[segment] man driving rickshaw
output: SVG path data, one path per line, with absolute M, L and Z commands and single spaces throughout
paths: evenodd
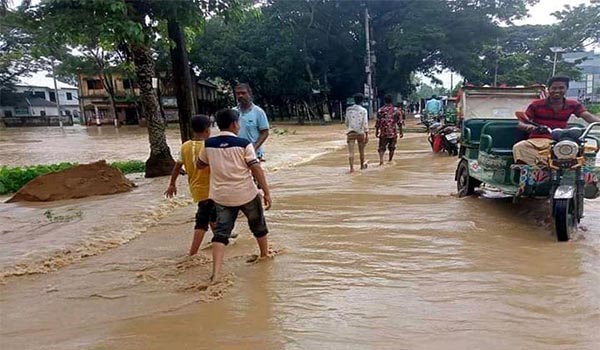
M 540 165 L 546 165 L 547 159 L 540 154 L 540 152 L 550 149 L 551 141 L 550 129 L 565 129 L 571 114 L 583 119 L 589 123 L 596 122 L 600 122 L 600 118 L 588 112 L 582 104 L 576 100 L 566 99 L 565 95 L 569 85 L 569 77 L 555 76 L 548 81 L 548 97 L 544 99 L 535 100 L 528 107 L 525 113 L 527 118 L 538 125 L 534 125 L 521 121 L 518 124 L 517 128 L 529 133 L 529 139 L 518 142 L 513 147 L 513 156 L 517 164 Z

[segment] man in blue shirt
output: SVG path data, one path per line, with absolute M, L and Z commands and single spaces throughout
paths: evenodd
M 438 100 L 436 95 L 433 95 L 430 100 L 427 101 L 425 107 L 425 111 L 431 115 L 433 116 L 437 116 L 441 113 L 442 107 L 442 102 Z
M 252 103 L 252 91 L 249 85 L 242 82 L 235 87 L 235 94 L 238 101 L 238 105 L 235 109 L 240 113 L 240 128 L 238 136 L 251 142 L 256 150 L 256 152 L 258 159 L 262 160 L 264 154 L 262 146 L 268 137 L 269 135 L 269 123 L 265 112 L 259 107 Z

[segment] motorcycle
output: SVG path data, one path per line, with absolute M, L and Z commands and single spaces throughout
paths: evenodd
M 600 127 L 600 123 L 592 123 L 585 128 L 575 127 L 564 129 L 553 129 L 537 124 L 520 116 L 520 120 L 538 128 L 538 132 L 546 132 L 551 136 L 552 142 L 549 150 L 544 151 L 540 153 L 548 157 L 548 168 L 550 184 L 550 192 L 552 214 L 554 218 L 557 235 L 560 241 L 568 240 L 572 232 L 576 229 L 577 225 L 583 217 L 584 211 L 584 198 L 592 199 L 600 196 L 600 188 L 597 182 L 593 180 L 596 176 L 593 171 L 596 155 L 598 151 L 598 139 L 589 134 L 594 127 Z
M 421 124 L 425 126 L 428 133 L 430 131 L 430 127 L 435 123 L 439 123 L 443 120 L 443 116 L 430 113 L 426 111 L 424 111 L 420 116 L 420 124 Z
M 459 144 L 461 133 L 460 129 L 452 125 L 445 125 L 439 122 L 430 125 L 428 139 L 434 153 L 438 153 L 445 150 L 449 155 L 454 156 L 458 155 L 459 151 Z

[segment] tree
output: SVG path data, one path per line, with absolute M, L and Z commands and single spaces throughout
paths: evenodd
M 206 32 L 201 35 L 192 51 L 191 59 L 208 77 L 220 76 L 229 81 L 250 79 L 262 99 L 266 102 L 277 100 L 277 95 L 294 96 L 287 101 L 306 101 L 312 98 L 312 90 L 318 90 L 329 99 L 344 100 L 356 92 L 362 91 L 365 76 L 364 71 L 365 44 L 364 39 L 364 4 L 368 5 L 372 20 L 372 36 L 375 42 L 377 88 L 383 93 L 399 92 L 407 95 L 416 88 L 411 79 L 413 72 L 427 72 L 438 66 L 452 67 L 459 71 L 467 71 L 481 49 L 501 32 L 500 22 L 507 23 L 526 14 L 526 6 L 538 0 L 514 0 L 400 1 L 371 0 L 364 2 L 352 2 L 337 0 L 308 0 L 296 1 L 272 0 L 260 8 L 261 17 L 249 19 L 238 25 L 223 26 L 217 21 L 209 21 Z M 286 87 L 286 82 L 300 89 Z M 277 72 L 268 72 L 277 66 Z M 270 56 L 275 51 L 278 56 Z M 284 77 L 280 82 L 278 76 Z
M 8 9 L 8 0 L 2 0 L 0 3 L 0 89 L 4 88 L 8 89 L 12 88 L 18 77 L 23 76 L 36 71 L 43 67 L 43 63 L 35 59 L 32 53 L 32 48 L 35 42 L 31 32 L 28 27 L 22 25 L 24 17 L 24 12 L 25 7 L 21 6 L 15 10 Z
M 192 25 L 197 22 L 197 17 L 203 18 L 209 15 L 215 15 L 229 8 L 227 0 L 208 1 L 192 0 L 180 1 L 176 3 L 152 0 L 46 0 L 41 2 L 34 14 L 34 18 L 40 26 L 41 31 L 54 34 L 47 39 L 47 47 L 51 48 L 55 45 L 68 45 L 73 48 L 79 48 L 92 39 L 99 47 L 108 52 L 123 53 L 126 59 L 134 63 L 137 80 L 140 90 L 140 98 L 143 114 L 147 121 L 150 145 L 150 155 L 146 163 L 146 177 L 169 175 L 174 163 L 165 135 L 166 121 L 161 115 L 158 97 L 153 85 L 155 77 L 153 44 L 161 37 L 161 29 L 165 28 L 173 5 L 187 10 L 178 13 L 187 25 Z M 164 31 L 162 37 L 166 37 Z
M 295 105 L 310 106 L 314 114 L 323 115 L 322 101 L 343 100 L 362 89 L 363 53 L 361 46 L 362 26 L 360 22 L 360 14 L 355 12 L 353 6 L 347 6 L 338 1 L 274 1 L 261 8 L 257 16 L 249 16 L 236 23 L 225 24 L 224 20 L 214 19 L 208 21 L 205 31 L 198 38 L 191 51 L 191 61 L 209 78 L 221 77 L 232 85 L 239 81 L 250 82 L 253 87 L 256 99 L 268 107 L 276 108 L 280 116 L 289 114 L 289 109 Z
M 561 47 L 568 51 L 584 51 L 587 45 L 600 42 L 600 2 L 595 2 L 589 5 L 582 5 L 575 7 L 566 6 L 564 10 L 553 13 L 560 22 L 552 25 L 535 25 L 513 26 L 502 28 L 496 37 L 496 42 L 491 41 L 483 45 L 469 61 L 469 65 L 464 65 L 458 70 L 467 80 L 475 84 L 492 84 L 496 71 L 498 84 L 517 85 L 527 85 L 535 83 L 545 83 L 552 73 L 553 63 L 553 54 L 549 48 L 556 46 Z M 577 79 L 580 73 L 575 64 L 566 62 L 559 59 L 556 71 Z

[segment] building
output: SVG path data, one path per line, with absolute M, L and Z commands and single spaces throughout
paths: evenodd
M 47 101 L 52 102 L 52 104 L 46 104 L 43 106 L 36 106 L 32 112 L 41 111 L 45 108 L 49 108 L 45 111 L 46 115 L 58 116 L 58 113 L 53 111 L 51 105 L 56 108 L 57 97 L 56 97 L 53 78 L 47 76 L 47 72 L 38 72 L 29 77 L 23 77 L 19 78 L 19 82 L 15 85 L 14 91 L 18 93 L 23 93 L 29 96 L 38 98 Z M 60 107 L 60 116 L 71 116 L 77 119 L 81 115 L 79 104 L 78 87 L 61 82 L 57 80 L 58 100 Z M 38 105 L 44 103 L 37 100 L 28 100 Z M 39 116 L 39 113 L 36 113 L 31 116 Z
M 215 84 L 203 79 L 198 79 L 196 82 L 196 109 L 199 114 L 203 114 L 208 115 L 215 114 L 218 108 L 217 104 L 218 96 L 217 92 L 218 88 Z
M 58 111 L 58 107 L 56 103 L 44 99 L 38 96 L 26 93 L 7 90 L 0 90 L 0 123 L 8 127 L 19 126 L 58 126 L 62 120 L 63 125 L 73 125 L 73 115 L 62 115 L 59 122 Z
M 565 53 L 563 56 L 563 60 L 570 63 L 577 63 L 577 67 L 581 68 L 581 77 L 579 80 L 571 82 L 567 93 L 567 97 L 577 99 L 584 102 L 593 103 L 600 103 L 600 53 L 588 52 L 576 52 L 574 53 Z
M 79 85 L 80 105 L 83 112 L 84 118 L 87 124 L 113 124 L 115 117 L 112 111 L 110 95 L 104 87 L 104 83 L 100 76 L 94 76 L 78 75 Z M 115 93 L 115 111 L 118 121 L 122 124 L 137 124 L 140 118 L 137 103 L 139 93 L 139 89 L 135 82 L 117 73 L 110 75 Z
M 88 124 L 114 124 L 115 117 L 112 112 L 110 97 L 104 86 L 103 80 L 98 76 L 79 75 L 79 79 L 81 108 Z M 115 93 L 115 107 L 116 117 L 121 124 L 144 124 L 145 120 L 139 105 L 139 89 L 135 81 L 117 73 L 113 73 L 111 77 Z M 172 78 L 163 73 L 159 83 L 156 87 L 164 117 L 169 122 L 177 122 L 179 118 L 178 113 L 176 96 Z M 195 92 L 196 96 L 196 109 L 200 113 L 214 113 L 214 103 L 217 98 L 217 86 L 205 80 L 197 80 Z

